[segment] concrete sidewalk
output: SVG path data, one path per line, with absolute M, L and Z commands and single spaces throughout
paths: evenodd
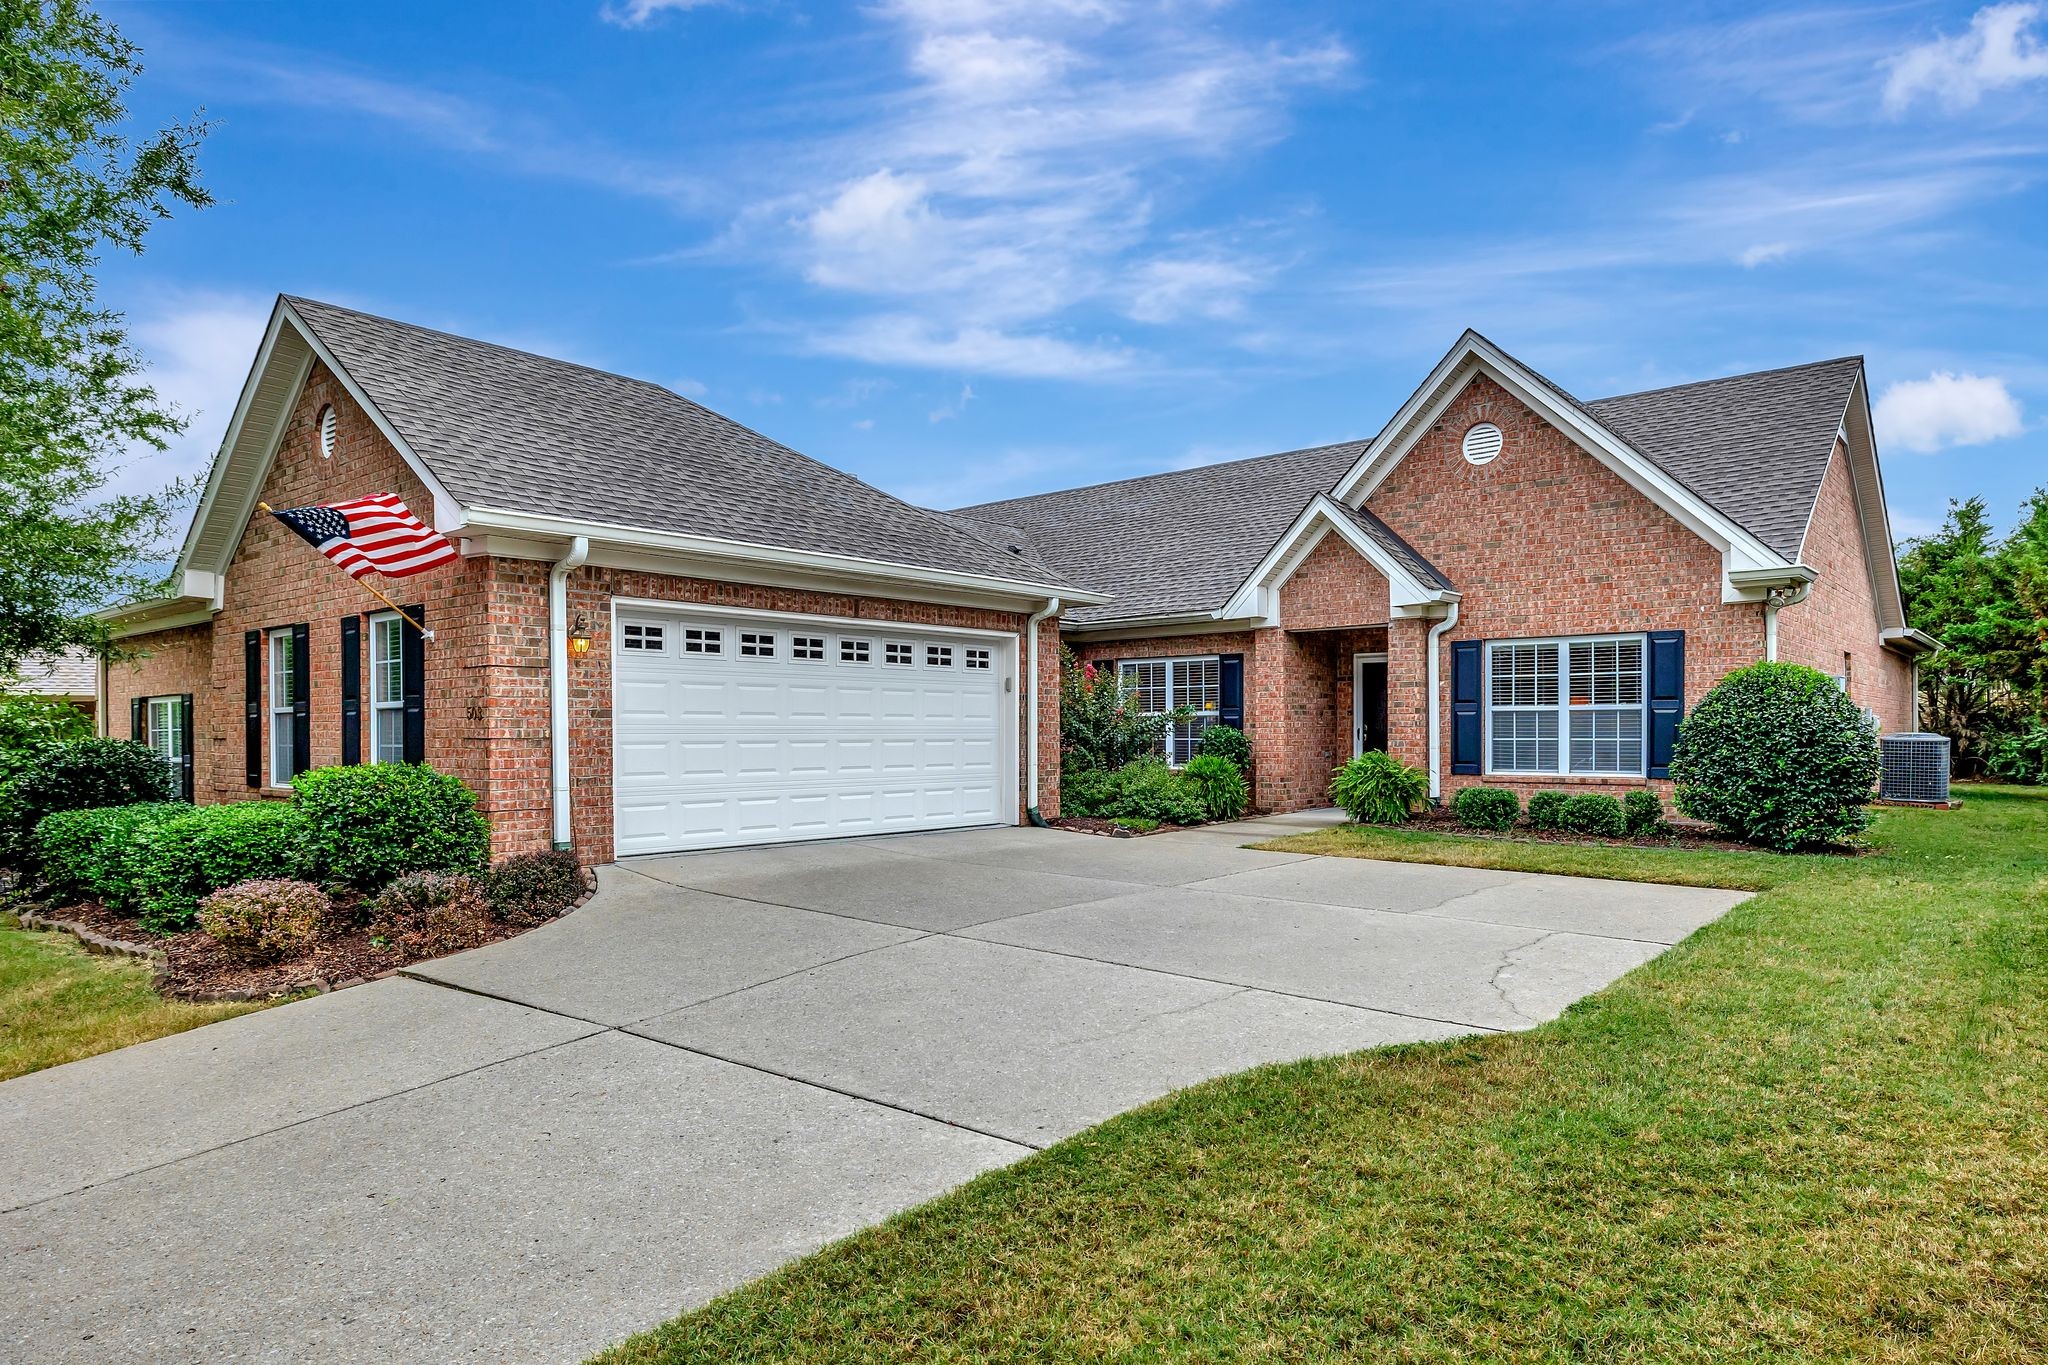
M 1170 1090 L 1254 1064 L 1539 1022 L 1727 910 L 1736 893 L 1256 852 L 1238 846 L 1331 818 L 1312 814 L 1128 841 L 1028 829 L 991 829 L 639 860 L 600 871 L 600 895 L 558 924 L 385 981 L 204 1028 L 1 1084 L 0 1249 L 16 1279 L 0 1318 L 0 1357 L 10 1361 L 451 1360 L 571 1361 L 816 1247 Z

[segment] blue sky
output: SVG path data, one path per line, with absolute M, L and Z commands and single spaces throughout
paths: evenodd
M 221 203 L 158 229 L 144 258 L 107 262 L 105 300 L 128 314 L 158 383 L 194 417 L 189 438 L 124 477 L 135 483 L 202 468 L 218 440 L 274 293 L 301 293 L 654 379 L 903 496 L 943 507 L 1372 434 L 1468 324 L 1585 398 L 1849 353 L 1869 357 L 1896 533 L 1930 530 L 1950 496 L 1985 495 L 2002 523 L 2048 472 L 2048 5 L 1739 6 L 1230 4 L 1201 0 L 899 0 L 845 7 L 773 1 L 288 6 L 220 1 L 108 7 L 144 52 L 138 121 L 207 114 L 206 177 Z

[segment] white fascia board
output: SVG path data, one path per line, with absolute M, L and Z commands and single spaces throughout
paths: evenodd
M 217 608 L 209 597 L 179 597 L 115 605 L 93 612 L 94 617 L 107 623 L 111 637 L 118 639 L 185 626 L 210 622 Z
M 1419 614 L 1458 599 L 1459 594 L 1423 583 L 1356 524 L 1341 505 L 1327 493 L 1314 498 L 1249 575 L 1229 601 L 1215 615 L 1220 618 L 1257 618 L 1274 625 L 1276 602 L 1270 598 L 1261 600 L 1261 590 L 1275 590 L 1286 581 L 1327 534 L 1334 532 L 1389 581 L 1391 615 Z
M 1100 642 L 1255 630 L 1265 623 L 1259 618 L 1228 619 L 1217 613 L 1204 612 L 1164 615 L 1153 617 L 1128 617 L 1076 625 L 1062 624 L 1062 637 L 1087 642 Z
M 1943 647 L 1939 639 L 1925 632 L 1910 628 L 1886 628 L 1880 632 L 1881 643 L 1886 647 L 1909 656 L 1924 656 L 1936 653 Z
M 973 592 L 1009 600 L 1041 602 L 1052 596 L 1074 606 L 1106 603 L 1109 596 L 1064 585 L 1039 583 L 702 536 L 486 508 L 467 508 L 464 521 L 448 533 L 478 539 L 500 534 L 518 537 L 589 538 L 592 548 L 591 562 L 601 564 L 638 554 L 650 557 L 643 564 L 659 571 L 718 576 L 722 567 L 795 571 L 807 576 L 893 589 L 940 589 Z
M 1460 392 L 1472 374 L 1484 374 L 1579 444 L 1636 490 L 1723 554 L 1724 574 L 1744 569 L 1778 566 L 1786 562 L 1755 537 L 1693 493 L 1576 406 L 1562 402 L 1526 368 L 1474 332 L 1467 332 L 1386 426 L 1387 443 L 1371 446 L 1337 484 L 1331 495 L 1352 506 L 1362 506 Z
M 433 523 L 436 530 L 445 530 L 462 520 L 462 508 L 428 466 L 410 447 L 372 400 L 286 300 L 280 298 L 279 309 L 288 317 L 314 353 L 338 379 L 352 398 L 371 419 L 379 431 L 399 454 L 413 474 L 420 479 L 435 500 Z
M 229 454 L 234 448 L 248 419 L 250 406 L 271 363 L 284 320 L 282 299 L 274 307 L 256 356 L 246 376 L 228 425 L 209 468 L 207 482 L 190 523 L 177 560 L 177 568 L 182 571 L 189 562 L 200 531 L 213 514 L 226 471 Z

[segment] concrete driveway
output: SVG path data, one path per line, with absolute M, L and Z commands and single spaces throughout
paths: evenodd
M 1132 841 L 1005 828 L 639 860 L 602 870 L 599 896 L 557 925 L 363 986 L 0 1084 L 0 1249 L 12 1281 L 0 1311 L 0 1360 L 571 1361 L 799 1255 L 1123 1110 L 1197 1081 L 1265 1062 L 1539 1023 L 1740 901 L 1736 893 L 1256 852 L 1240 846 L 1327 818 L 1309 815 Z

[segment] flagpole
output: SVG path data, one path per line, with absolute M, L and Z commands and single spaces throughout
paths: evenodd
M 418 631 L 424 639 L 431 640 L 435 638 L 433 632 L 427 629 L 407 611 L 379 589 L 359 578 L 349 575 L 359 586 L 376 597 Z M 258 501 L 257 508 L 264 513 L 275 514 L 273 510 L 266 501 Z

